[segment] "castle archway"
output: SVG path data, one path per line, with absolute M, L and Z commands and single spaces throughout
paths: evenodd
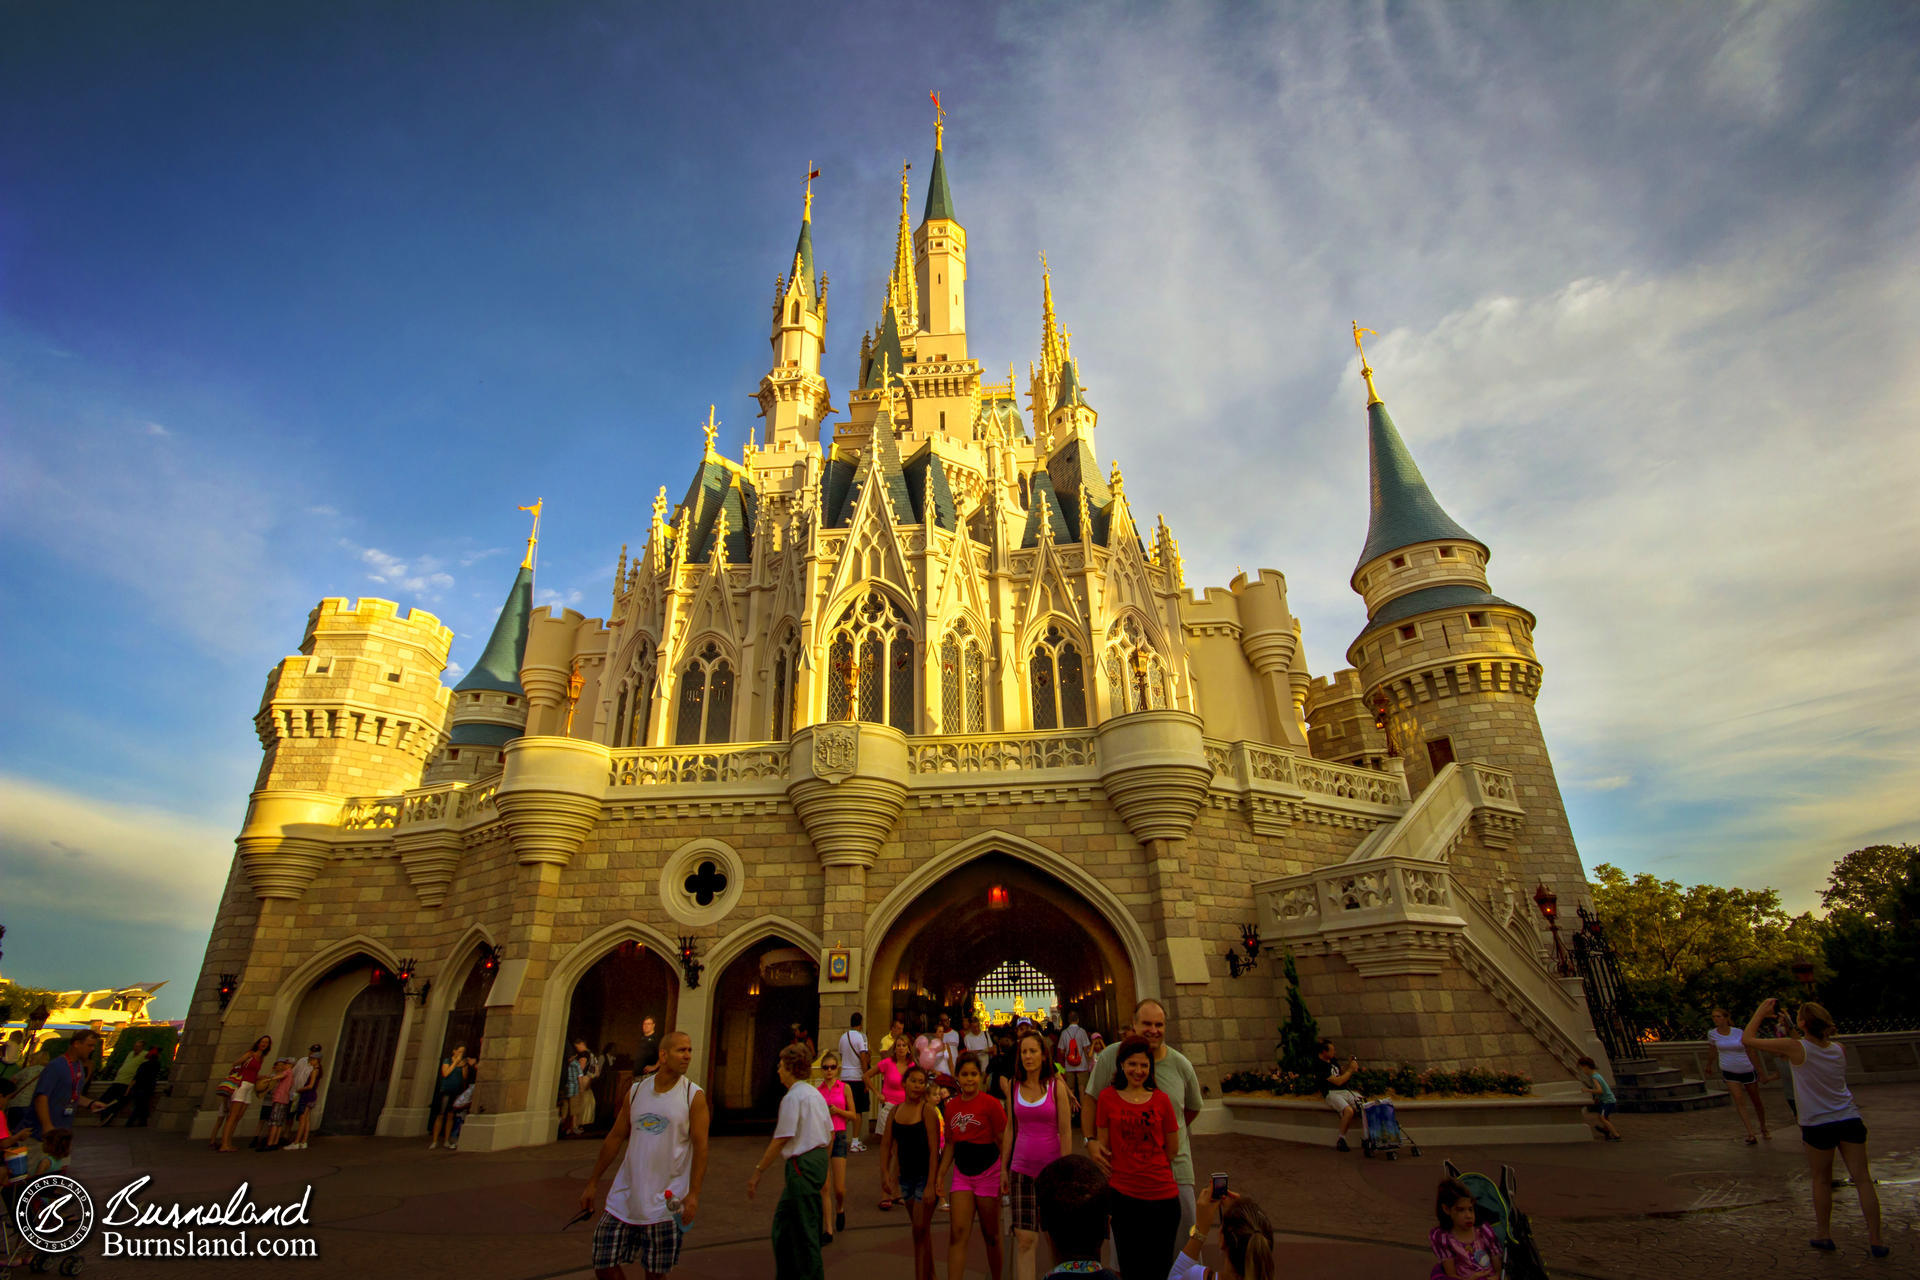
M 572 991 L 562 1053 L 563 1058 L 582 1040 L 593 1053 L 605 1059 L 601 1074 L 591 1087 L 596 1099 L 593 1129 L 602 1130 L 612 1123 L 614 1100 L 625 1096 L 626 1085 L 656 1059 L 660 1037 L 675 1026 L 681 981 L 659 949 L 635 938 L 618 942 L 580 976 Z
M 771 1132 L 783 1091 L 778 1081 L 777 1066 L 780 1050 L 793 1039 L 791 1029 L 796 1024 L 819 1044 L 818 942 L 778 933 L 762 936 L 734 954 L 717 973 L 713 990 L 714 1026 L 708 1075 L 715 1133 Z
M 883 1028 L 895 1016 L 929 1025 L 944 1011 L 960 1025 L 977 996 L 990 1001 L 982 981 L 1012 962 L 1022 962 L 1047 978 L 1062 1005 L 1079 1005 L 1086 1026 L 1112 1033 L 1131 1008 L 1142 981 L 1127 934 L 1138 931 L 1130 916 L 1118 923 L 1084 891 L 1037 864 L 1031 850 L 1018 852 L 989 841 L 969 850 L 969 856 L 916 887 L 910 900 L 876 914 L 880 936 L 871 943 L 868 994 L 868 1025 Z M 1027 1009 L 1035 1018 L 1045 1018 L 1051 1010 Z
M 378 1132 L 396 1083 L 396 1061 L 408 1017 L 402 986 L 388 960 L 356 949 L 316 972 L 302 971 L 286 991 L 283 1033 L 276 1038 L 275 1056 L 298 1056 L 311 1044 L 321 1044 L 324 1066 L 316 1124 L 330 1133 L 364 1135 Z

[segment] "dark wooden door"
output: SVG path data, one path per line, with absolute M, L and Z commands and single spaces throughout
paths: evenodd
M 404 997 L 398 985 L 390 981 L 369 987 L 353 999 L 345 1015 L 335 1070 L 324 1111 L 324 1127 L 329 1133 L 371 1135 L 374 1131 L 384 1105 L 403 1014 Z

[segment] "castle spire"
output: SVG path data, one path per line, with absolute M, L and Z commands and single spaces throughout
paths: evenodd
M 811 183 L 821 172 L 810 164 L 805 183 L 805 189 L 802 224 L 796 244 L 792 273 L 793 281 L 804 294 L 813 295 L 817 293 L 817 281 L 813 245 L 810 231 L 812 194 Z
M 1046 255 L 1043 250 L 1039 256 L 1043 274 L 1043 322 L 1040 348 L 1041 368 L 1049 378 L 1056 376 L 1064 356 L 1051 286 L 1050 269 Z
M 527 555 L 519 569 L 481 655 L 456 686 L 455 692 L 486 690 L 518 695 L 523 693 L 519 678 L 530 627 L 533 573 L 532 556 L 537 535 L 529 535 Z M 519 510 L 534 512 L 537 529 L 541 501 Z M 459 743 L 461 739 L 457 730 L 453 742 Z M 516 723 L 524 726 L 524 713 Z
M 936 148 L 922 223 L 938 220 L 956 221 L 951 194 L 945 172 L 943 147 L 944 127 L 944 111 L 936 93 L 929 94 L 935 106 L 936 124 Z
M 894 260 L 888 284 L 888 303 L 897 314 L 900 332 L 911 333 L 918 327 L 918 299 L 913 235 L 909 223 L 910 189 L 908 175 L 912 164 L 903 161 L 900 183 L 900 208 Z
M 1369 391 L 1370 516 L 1368 535 L 1355 572 L 1374 559 L 1419 543 L 1453 541 L 1471 544 L 1486 552 L 1486 546 L 1452 519 L 1438 503 L 1374 388 L 1371 371 L 1362 352 L 1362 374 Z M 1358 348 L 1363 331 L 1356 323 L 1353 334 Z

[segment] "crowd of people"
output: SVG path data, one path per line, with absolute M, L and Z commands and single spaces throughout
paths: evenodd
M 916 1280 L 934 1280 L 941 1251 L 948 1280 L 960 1280 L 972 1236 L 979 1233 L 992 1277 L 1002 1277 L 1011 1251 L 1015 1275 L 1030 1280 L 1042 1273 L 1041 1238 L 1050 1240 L 1049 1274 L 1085 1274 L 1136 1280 L 1200 1280 L 1202 1247 L 1217 1227 L 1231 1280 L 1269 1280 L 1274 1275 L 1271 1224 L 1253 1201 L 1212 1183 L 1197 1190 L 1187 1128 L 1201 1113 L 1201 1086 L 1191 1062 L 1167 1042 L 1166 1008 L 1152 998 L 1141 1002 L 1126 1033 L 1112 1044 L 1081 1026 L 1071 1009 L 1062 1029 L 1029 1022 L 990 1032 L 976 1019 L 960 1031 L 945 1014 L 925 1026 L 897 1020 L 873 1047 L 857 1013 L 826 1049 L 795 1026 L 777 1064 L 782 1093 L 775 1130 L 743 1188 L 751 1200 L 776 1166 L 782 1175 L 770 1233 L 779 1280 L 813 1280 L 823 1275 L 823 1251 L 845 1227 L 847 1160 L 878 1143 L 881 1209 L 907 1212 Z M 703 1191 L 710 1112 L 704 1092 L 685 1078 L 692 1042 L 677 1031 L 663 1045 L 659 1072 L 630 1085 L 582 1197 L 582 1210 L 595 1209 L 601 1177 L 619 1163 L 594 1236 L 593 1264 L 601 1280 L 621 1280 L 635 1261 L 651 1279 L 671 1272 Z M 943 1251 L 934 1239 L 936 1213 L 948 1217 Z M 1077 1128 L 1086 1153 L 1075 1152 Z

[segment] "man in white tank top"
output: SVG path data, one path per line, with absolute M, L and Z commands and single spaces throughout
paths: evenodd
M 622 1264 L 638 1260 L 648 1280 L 662 1280 L 678 1261 L 682 1236 L 695 1218 L 706 1166 L 710 1112 L 708 1097 L 686 1074 L 693 1052 L 689 1034 L 674 1030 L 661 1039 L 657 1072 L 632 1083 L 600 1151 L 581 1198 L 582 1209 L 592 1212 L 602 1175 L 618 1159 L 620 1166 L 593 1237 L 593 1266 L 598 1280 L 626 1280 Z

